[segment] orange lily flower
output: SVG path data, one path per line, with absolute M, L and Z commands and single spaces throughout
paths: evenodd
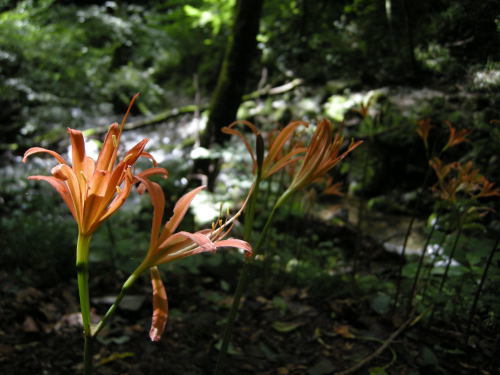
M 51 170 L 53 176 L 31 176 L 27 179 L 46 181 L 59 193 L 69 209 L 78 225 L 79 233 L 84 236 L 90 236 L 100 224 L 120 208 L 129 195 L 134 181 L 134 177 L 131 169 L 139 157 L 143 156 L 149 158 L 153 161 L 154 167 L 142 172 L 142 176 L 157 174 L 167 175 L 167 171 L 162 168 L 156 168 L 157 163 L 151 155 L 144 151 L 148 139 L 144 139 L 138 143 L 126 153 L 124 158 L 115 166 L 121 133 L 132 106 L 138 94 L 132 99 L 125 115 L 120 125 L 115 123 L 110 126 L 105 138 L 103 147 L 96 162 L 86 154 L 84 140 L 82 132 L 68 128 L 72 149 L 72 167 L 57 152 L 39 147 L 34 147 L 27 150 L 23 156 L 24 163 L 30 155 L 43 152 L 52 155 L 60 163 Z
M 429 159 L 429 164 L 434 170 L 439 181 L 441 181 L 449 174 L 451 170 L 457 168 L 458 164 L 457 162 L 453 162 L 445 165 L 443 165 L 443 162 L 437 157 L 435 157 L 430 160 Z
M 495 184 L 486 179 L 483 175 L 480 180 L 480 191 L 473 197 L 476 198 L 485 197 L 500 196 L 500 188 L 493 188 Z
M 346 151 L 340 154 L 340 150 L 344 142 L 344 137 L 338 133 L 333 136 L 331 123 L 326 119 L 319 122 L 310 143 L 298 172 L 294 176 L 292 182 L 287 190 L 290 192 L 300 189 L 320 178 L 343 159 L 352 151 L 360 145 L 363 141 L 351 142 Z
M 323 190 L 321 194 L 328 195 L 334 195 L 343 196 L 343 194 L 341 190 L 342 185 L 344 184 L 341 182 L 334 183 L 333 181 L 333 177 L 329 176 L 326 180 L 326 185 Z
M 140 176 L 136 176 L 137 181 L 141 182 L 148 191 L 154 208 L 149 249 L 143 261 L 132 275 L 138 276 L 150 268 L 152 277 L 154 295 L 153 300 L 154 313 L 150 335 L 151 340 L 158 341 L 164 330 L 168 314 L 168 306 L 165 289 L 161 280 L 160 276 L 155 267 L 162 264 L 204 252 L 213 252 L 222 247 L 230 247 L 243 249 L 249 257 L 252 253 L 252 248 L 250 244 L 242 240 L 232 238 L 224 239 L 230 231 L 235 220 L 241 213 L 246 205 L 246 201 L 238 213 L 224 223 L 220 220 L 209 229 L 193 233 L 182 231 L 174 233 L 184 217 L 193 199 L 205 186 L 201 186 L 187 193 L 179 199 L 174 208 L 173 215 L 162 228 L 163 213 L 165 206 L 165 199 L 163 191 L 158 184 Z
M 431 120 L 429 119 L 423 119 L 425 120 L 421 120 L 417 121 L 417 127 L 416 131 L 417 133 L 422 139 L 424 143 L 426 148 L 428 147 L 428 137 L 431 127 L 432 129 Z
M 296 156 L 299 154 L 305 152 L 306 148 L 293 145 L 290 151 L 283 155 L 283 149 L 285 144 L 291 137 L 298 126 L 303 125 L 307 127 L 308 123 L 300 121 L 290 123 L 281 130 L 270 142 L 267 154 L 262 162 L 261 173 L 261 178 L 265 179 L 286 166 L 300 159 L 303 156 Z M 240 120 L 232 123 L 228 126 L 221 129 L 221 131 L 227 134 L 235 135 L 242 139 L 246 147 L 249 152 L 253 162 L 253 173 L 255 173 L 257 169 L 257 159 L 249 143 L 244 134 L 233 128 L 238 124 L 243 124 L 250 128 L 253 134 L 257 137 L 261 137 L 261 133 L 256 126 L 249 122 L 244 120 Z
M 450 147 L 452 147 L 468 140 L 466 138 L 471 131 L 467 129 L 462 129 L 457 132 L 457 131 L 449 121 L 445 121 L 445 122 L 449 129 L 450 135 L 449 133 L 449 138 L 447 143 L 443 149 L 443 151 Z
M 479 169 L 474 169 L 472 161 L 462 164 L 455 162 L 445 165 L 442 164 L 441 160 L 435 157 L 428 162 L 435 171 L 438 178 L 438 182 L 432 189 L 437 192 L 439 197 L 450 202 L 456 202 L 458 192 L 463 192 L 473 199 L 484 197 L 500 196 L 500 188 L 494 188 L 494 183 L 490 182 L 487 178 L 481 175 Z M 450 176 L 451 171 L 454 171 L 454 175 Z

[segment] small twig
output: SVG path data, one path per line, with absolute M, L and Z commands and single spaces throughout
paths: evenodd
M 340 372 L 335 373 L 335 375 L 347 375 L 353 373 L 367 364 L 382 353 L 407 327 L 415 324 L 422 318 L 424 313 L 423 313 L 414 318 L 413 316 L 407 320 L 393 333 L 389 337 L 379 348 L 359 362 L 353 366 L 347 369 Z
M 201 104 L 201 100 L 195 98 L 195 104 L 188 105 L 170 109 L 164 111 L 156 114 L 151 114 L 146 108 L 142 108 L 140 111 L 147 115 L 145 119 L 129 122 L 123 131 L 130 131 L 150 126 L 187 114 L 192 114 L 196 117 L 198 113 L 207 109 L 209 105 L 205 104 Z M 280 95 L 293 90 L 303 84 L 303 80 L 299 79 L 295 79 L 280 86 L 270 88 L 268 87 L 260 89 L 243 96 L 243 101 L 246 101 L 269 96 Z M 93 134 L 100 135 L 104 134 L 106 129 L 94 128 L 96 129 L 87 129 Z

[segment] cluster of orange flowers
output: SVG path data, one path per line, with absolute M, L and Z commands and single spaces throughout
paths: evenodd
M 137 94 L 132 100 L 120 125 L 112 123 L 105 137 L 104 144 L 96 161 L 86 155 L 84 139 L 81 132 L 73 129 L 68 129 L 72 148 L 72 167 L 56 152 L 39 147 L 30 148 L 24 153 L 23 163 L 31 155 L 42 152 L 52 155 L 60 163 L 52 169 L 52 176 L 30 176 L 28 179 L 46 181 L 58 192 L 68 207 L 78 226 L 79 236 L 85 237 L 89 240 L 92 235 L 101 224 L 121 207 L 128 197 L 134 184 L 139 183 L 139 193 L 147 189 L 154 208 L 149 249 L 144 260 L 133 274 L 138 275 L 150 269 L 153 287 L 153 321 L 150 336 L 153 341 L 159 340 L 164 329 L 168 312 L 168 305 L 165 289 L 157 269 L 158 265 L 199 253 L 213 251 L 221 247 L 231 247 L 240 248 L 251 254 L 252 248 L 247 242 L 232 238 L 224 239 L 230 232 L 232 224 L 244 207 L 235 216 L 218 227 L 193 233 L 182 231 L 174 233 L 185 215 L 192 200 L 204 187 L 199 187 L 181 197 L 175 207 L 173 215 L 162 228 L 163 213 L 165 206 L 165 197 L 160 185 L 148 179 L 154 175 L 168 176 L 167 169 L 159 168 L 151 154 L 143 151 L 149 139 L 144 139 L 127 152 L 121 161 L 116 163 L 120 139 L 126 120 Z M 139 157 L 152 159 L 154 167 L 135 174 L 134 166 Z
M 438 179 L 437 184 L 432 188 L 441 199 L 454 203 L 457 201 L 457 195 L 461 193 L 470 198 L 475 199 L 483 197 L 500 196 L 500 188 L 494 188 L 494 183 L 490 182 L 487 178 L 481 175 L 479 169 L 474 169 L 472 161 L 462 164 L 458 162 L 453 162 L 445 165 L 439 158 L 435 157 L 429 161 L 429 164 L 434 170 Z
M 101 224 L 121 207 L 129 196 L 134 185 L 138 184 L 139 193 L 148 191 L 153 207 L 153 215 L 150 242 L 145 258 L 131 276 L 137 277 L 145 271 L 150 270 L 153 289 L 153 316 L 150 338 L 154 341 L 159 340 L 165 328 L 168 314 L 168 304 L 166 292 L 157 266 L 168 262 L 204 252 L 212 252 L 222 247 L 232 247 L 242 249 L 249 255 L 253 254 L 251 245 L 244 241 L 232 238 L 226 239 L 237 217 L 241 214 L 253 189 L 250 192 L 238 213 L 224 222 L 220 220 L 211 228 L 192 233 L 184 231 L 176 232 L 193 199 L 205 186 L 200 186 L 181 197 L 175 206 L 172 217 L 164 224 L 165 195 L 159 184 L 148 179 L 153 175 L 168 176 L 167 170 L 158 166 L 152 155 L 144 151 L 148 139 L 144 139 L 127 152 L 121 161 L 117 162 L 120 139 L 126 120 L 137 94 L 132 100 L 120 126 L 116 123 L 110 126 L 97 161 L 86 155 L 84 139 L 80 131 L 68 128 L 72 149 L 72 167 L 56 152 L 35 146 L 26 151 L 23 162 L 31 155 L 42 152 L 52 155 L 60 163 L 52 169 L 52 176 L 30 176 L 28 179 L 46 181 L 58 192 L 68 207 L 78 226 L 79 236 L 89 241 L 92 235 Z M 261 178 L 265 179 L 287 166 L 296 165 L 287 193 L 292 192 L 324 178 L 325 174 L 353 150 L 360 145 L 361 141 L 350 143 L 345 151 L 341 152 L 345 138 L 334 130 L 330 122 L 323 120 L 318 125 L 307 147 L 296 141 L 287 150 L 286 146 L 299 125 L 308 126 L 305 122 L 292 122 L 280 131 L 272 134 L 265 158 L 261 133 L 251 122 L 239 121 L 246 126 L 257 136 L 257 156 L 244 135 L 235 128 L 236 122 L 223 129 L 225 133 L 236 135 L 242 139 L 252 158 L 254 173 L 258 170 Z M 134 171 L 135 163 L 141 157 L 152 159 L 153 167 L 138 173 Z M 338 194 L 338 185 L 328 179 L 327 192 Z
M 345 138 L 340 132 L 336 131 L 328 120 L 324 119 L 318 123 L 307 148 L 299 140 L 288 146 L 288 151 L 285 151 L 285 145 L 291 138 L 298 126 L 302 125 L 308 127 L 308 123 L 300 121 L 290 123 L 279 132 L 272 132 L 269 141 L 268 151 L 260 167 L 261 178 L 266 179 L 286 166 L 290 167 L 291 175 L 291 182 L 287 190 L 291 192 L 299 190 L 314 182 L 322 181 L 328 172 L 364 141 L 351 141 L 347 148 L 341 152 L 345 143 Z M 261 131 L 248 121 L 238 121 L 221 130 L 226 133 L 236 135 L 242 139 L 252 158 L 254 174 L 258 167 L 258 158 L 254 154 L 253 150 L 244 134 L 233 128 L 238 124 L 242 124 L 250 128 L 252 132 L 257 138 L 257 144 L 262 141 Z M 326 192 L 330 194 L 338 194 L 339 184 L 333 184 L 331 178 L 326 180 L 327 185 Z
M 446 164 L 438 157 L 433 157 L 428 163 L 435 172 L 437 178 L 437 182 L 433 188 L 434 192 L 442 199 L 452 203 L 456 203 L 460 193 L 471 199 L 477 199 L 483 197 L 500 196 L 500 188 L 494 188 L 494 183 L 490 182 L 487 178 L 481 175 L 479 169 L 474 169 L 472 161 L 462 164 L 458 162 L 453 162 Z M 457 130 L 449 121 L 444 121 L 449 130 L 449 137 L 441 152 L 466 141 L 470 131 L 466 129 Z M 432 127 L 430 119 L 417 121 L 417 127 L 416 132 L 423 139 L 426 149 L 428 146 L 428 139 L 429 133 Z

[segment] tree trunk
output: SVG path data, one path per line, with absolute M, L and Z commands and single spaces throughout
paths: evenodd
M 211 100 L 208 123 L 199 143 L 203 147 L 208 148 L 215 143 L 221 145 L 228 137 L 219 130 L 234 121 L 244 93 L 246 80 L 252 59 L 256 52 L 256 37 L 258 33 L 263 0 L 237 0 L 235 8 L 235 18 L 232 33 L 227 45 L 222 66 L 218 78 L 216 87 Z M 218 160 L 197 159 L 195 163 L 195 172 L 207 175 L 209 182 L 209 189 L 213 190 L 213 184 L 218 172 Z

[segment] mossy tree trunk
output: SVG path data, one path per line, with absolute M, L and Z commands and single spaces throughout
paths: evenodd
M 222 66 L 218 78 L 216 87 L 211 100 L 207 126 L 200 140 L 200 146 L 210 148 L 214 143 L 222 145 L 228 137 L 219 130 L 234 121 L 245 90 L 245 86 L 251 62 L 256 52 L 256 37 L 258 33 L 263 0 L 237 0 L 235 8 L 235 18 L 232 33 L 227 45 Z M 213 190 L 213 184 L 218 172 L 218 160 L 198 159 L 195 164 L 195 172 L 207 175 L 209 182 L 209 189 Z

